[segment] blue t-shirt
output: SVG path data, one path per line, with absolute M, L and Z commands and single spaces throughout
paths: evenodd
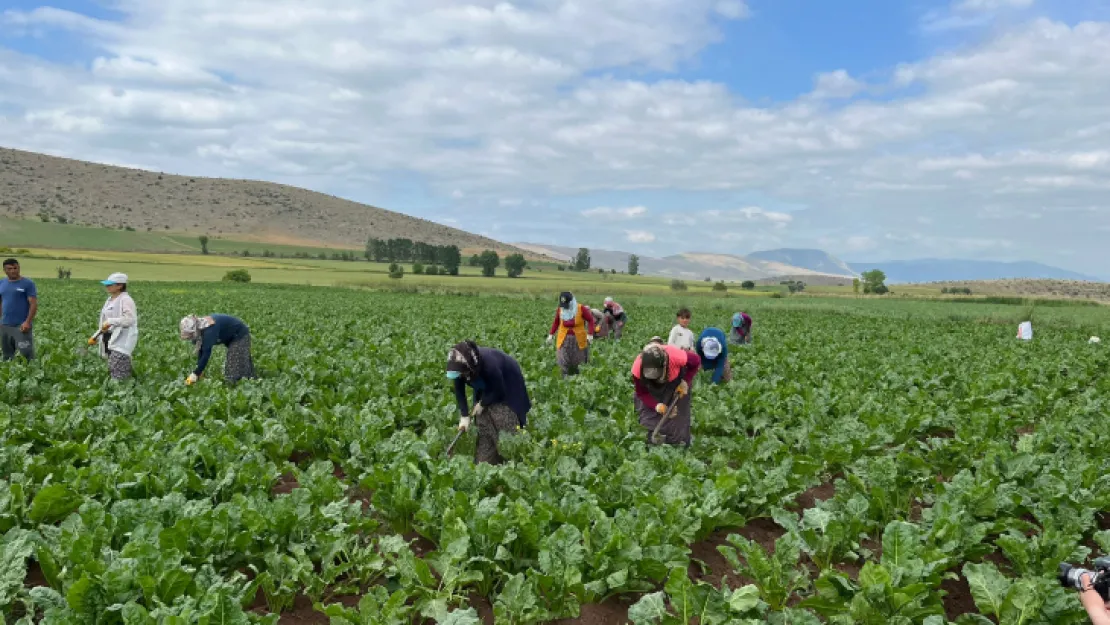
M 0 309 L 2 309 L 2 316 L 0 316 L 0 325 L 11 326 L 19 326 L 26 320 L 30 310 L 29 298 L 37 298 L 37 292 L 34 282 L 27 278 L 21 278 L 15 282 L 3 277 L 0 281 Z

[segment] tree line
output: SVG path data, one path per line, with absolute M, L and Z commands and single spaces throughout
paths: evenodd
M 448 275 L 457 275 L 462 262 L 461 250 L 455 245 L 438 246 L 405 238 L 400 238 L 384 240 L 375 238 L 369 238 L 366 245 L 365 256 L 370 261 L 396 263 L 402 262 L 425 263 L 446 268 Z

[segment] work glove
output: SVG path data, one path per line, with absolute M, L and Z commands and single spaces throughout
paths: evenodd
M 185 385 L 190 386 L 194 384 L 198 381 L 198 377 L 195 373 L 191 373 L 185 380 Z
M 479 402 L 473 406 L 473 408 L 471 412 L 474 417 L 480 416 L 484 410 L 484 406 Z
M 469 430 L 471 419 L 470 417 L 461 417 L 459 422 L 458 429 L 465 432 Z
M 686 396 L 689 392 L 689 387 L 688 383 L 684 380 L 682 380 L 676 389 L 676 393 L 678 397 L 682 397 Z
M 550 334 L 549 334 L 546 340 L 546 345 L 551 345 L 554 341 L 554 335 Z
M 593 335 L 588 335 L 587 337 L 587 341 L 588 345 L 592 344 L 594 337 Z
M 667 408 L 666 404 L 662 403 L 658 403 L 655 408 L 656 412 L 661 415 L 663 415 L 667 412 Z

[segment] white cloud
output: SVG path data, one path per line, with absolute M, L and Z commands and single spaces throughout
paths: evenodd
M 648 211 L 646 207 L 642 206 L 633 206 L 631 207 L 616 208 L 608 207 L 598 207 L 581 211 L 582 215 L 589 218 L 596 218 L 610 220 L 624 220 L 633 219 L 645 216 Z
M 600 232 L 620 240 L 626 220 L 659 214 L 653 192 L 665 193 L 673 205 L 720 205 L 719 197 L 747 197 L 788 211 L 756 208 L 661 214 L 658 219 L 689 242 L 704 224 L 738 224 L 749 237 L 761 233 L 801 247 L 833 232 L 898 232 L 909 223 L 929 237 L 893 244 L 878 234 L 876 253 L 903 255 L 996 249 L 944 243 L 958 239 L 1005 241 L 1049 261 L 1057 249 L 1073 248 L 1076 262 L 1105 265 L 1105 245 L 1094 236 L 1107 215 L 1077 212 L 1056 220 L 1051 206 L 1103 206 L 1110 179 L 1110 22 L 1003 21 L 971 43 L 890 69 L 889 81 L 874 72 L 854 76 L 832 67 L 815 78 L 814 93 L 780 104 L 745 100 L 720 82 L 683 80 L 671 72 L 721 38 L 719 20 L 747 17 L 745 5 L 708 0 L 504 3 L 499 0 L 474 0 L 464 5 L 446 0 L 323 0 L 319 3 L 199 0 L 118 1 L 123 22 L 106 22 L 61 9 L 9 10 L 0 19 L 6 36 L 37 36 L 40 44 L 94 48 L 87 65 L 56 63 L 0 47 L 0 144 L 104 162 L 143 163 L 163 171 L 279 180 L 381 204 L 399 178 L 428 182 L 433 196 L 448 200 L 455 193 L 494 212 L 521 206 L 538 225 L 566 217 L 545 207 L 564 197 L 610 207 Z M 996 12 L 1022 17 L 1046 4 L 979 2 L 954 3 L 944 17 L 991 20 Z M 968 218 L 994 202 L 1007 214 L 1044 214 L 1036 230 L 1001 219 Z M 643 205 L 654 210 L 632 216 L 619 211 Z M 664 79 L 632 79 L 645 69 Z
M 768 211 L 759 207 L 752 206 L 735 209 L 727 209 L 723 210 L 717 209 L 702 211 L 698 214 L 702 220 L 712 223 L 767 223 L 779 228 L 784 227 L 792 221 L 793 217 L 788 213 L 773 211 Z
M 651 243 L 656 240 L 656 236 L 650 232 L 639 230 L 629 230 L 625 232 L 627 241 L 635 243 Z
M 984 11 L 996 11 L 1001 9 L 1020 8 L 1027 8 L 1032 6 L 1035 0 L 958 0 L 953 4 L 953 9 L 957 11 L 967 12 Z
M 855 95 L 865 88 L 864 84 L 851 77 L 846 70 L 841 69 L 833 72 L 823 73 L 817 76 L 812 96 L 819 98 L 848 98 Z

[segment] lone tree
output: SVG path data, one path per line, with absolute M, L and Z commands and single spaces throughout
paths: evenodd
M 884 272 L 878 269 L 874 269 L 860 274 L 863 281 L 863 290 L 865 294 L 874 294 L 881 295 L 887 293 L 889 290 L 885 284 L 886 276 Z
M 639 257 L 633 254 L 629 257 L 628 262 L 628 274 L 633 276 L 638 275 L 639 271 Z
M 524 271 L 526 264 L 526 260 L 522 254 L 517 253 L 510 255 L 505 258 L 505 266 L 508 277 L 513 278 L 519 277 Z
M 206 235 L 199 236 L 199 241 L 201 245 L 202 249 L 202 255 L 208 255 L 209 253 L 208 247 L 209 237 Z
M 580 248 L 574 261 L 574 271 L 584 272 L 589 270 L 591 266 L 591 260 L 589 250 L 586 248 Z
M 747 290 L 752 290 L 756 287 L 754 281 L 748 280 L 744 280 L 741 285 L 742 289 Z
M 481 257 L 477 254 L 473 254 L 468 261 L 468 265 L 472 267 L 477 267 L 481 266 Z
M 482 269 L 482 275 L 486 277 L 494 277 L 496 268 L 500 265 L 500 258 L 496 252 L 492 250 L 485 250 L 479 257 L 479 264 Z
M 853 278 L 853 290 L 854 294 L 858 296 L 860 292 L 860 279 L 858 278 Z
M 462 257 L 460 249 L 456 245 L 451 245 L 440 248 L 439 261 L 447 271 L 448 275 L 458 275 Z

